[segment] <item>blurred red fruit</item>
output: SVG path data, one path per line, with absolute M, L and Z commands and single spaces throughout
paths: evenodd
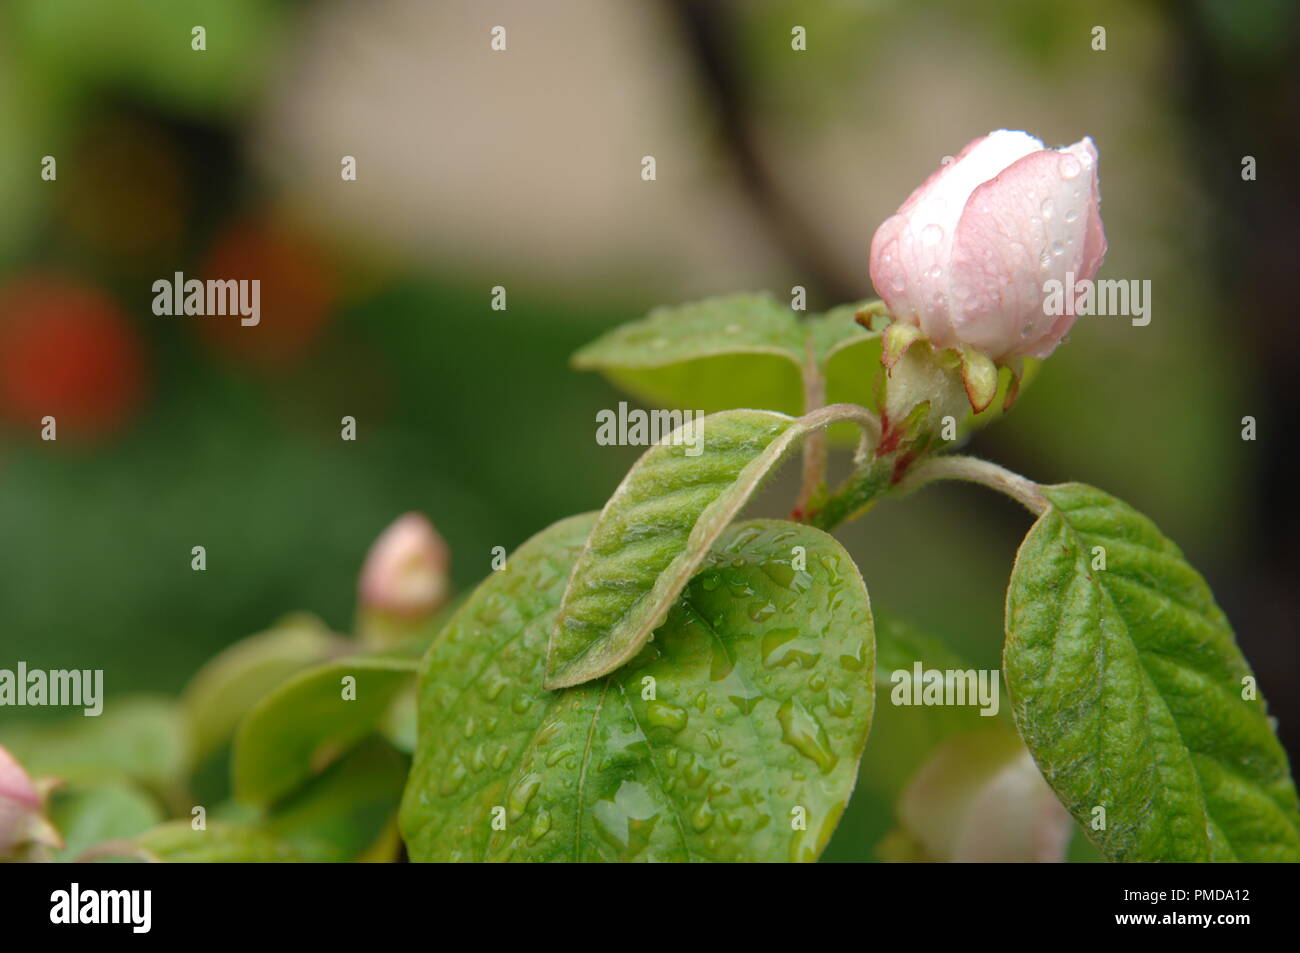
M 98 437 L 122 427 L 138 406 L 142 397 L 145 360 L 140 343 L 122 311 L 104 291 L 63 279 L 44 276 L 24 276 L 0 287 L 0 416 L 38 435 L 42 418 L 48 415 L 56 418 L 58 436 Z
M 254 325 L 243 326 L 237 317 L 205 317 L 194 319 L 202 335 L 215 347 L 230 356 L 264 367 L 278 367 L 292 363 L 305 354 L 320 334 L 334 300 L 334 285 L 325 261 L 310 240 L 282 226 L 254 219 L 231 226 L 217 238 L 203 266 L 203 279 L 260 280 L 260 322 Z

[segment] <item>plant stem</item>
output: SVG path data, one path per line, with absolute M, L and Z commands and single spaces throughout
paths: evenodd
M 810 523 L 818 528 L 828 531 L 844 521 L 857 515 L 887 491 L 890 485 L 893 469 L 892 457 L 878 458 L 867 453 L 860 456 L 858 468 L 854 472 L 810 519 Z
M 824 481 L 828 452 L 826 433 L 821 429 L 809 434 L 804 443 L 802 482 L 800 492 L 795 504 L 794 515 L 801 517 L 806 514 L 813 496 Z M 806 343 L 806 357 L 802 374 L 804 394 L 804 409 L 805 415 L 821 409 L 825 402 L 825 380 L 816 362 L 812 342 L 810 338 Z
M 1037 516 L 1042 514 L 1049 506 L 1048 500 L 1042 495 L 1039 485 L 1029 479 L 988 461 L 966 456 L 939 456 L 917 463 L 900 483 L 898 489 L 905 492 L 942 480 L 959 480 L 976 483 L 998 491 L 1019 502 Z
M 855 470 L 816 512 L 809 513 L 805 510 L 802 515 L 811 525 L 827 530 L 857 513 L 882 493 L 888 487 L 893 464 L 874 455 L 881 438 L 881 426 L 879 418 L 865 407 L 849 403 L 840 403 L 827 406 L 804 416 L 802 422 L 814 431 L 833 423 L 848 422 L 856 424 L 862 430 L 862 437 L 855 455 Z

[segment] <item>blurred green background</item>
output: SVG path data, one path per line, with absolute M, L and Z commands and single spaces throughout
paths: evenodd
M 216 650 L 296 609 L 312 609 L 340 632 L 351 625 L 356 576 L 369 541 L 406 509 L 426 512 L 450 543 L 458 588 L 486 575 L 493 546 L 513 547 L 557 518 L 600 507 L 638 451 L 595 444 L 595 413 L 621 399 L 605 382 L 566 367 L 576 347 L 655 306 L 718 293 L 806 286 L 812 311 L 871 295 L 866 262 L 872 231 L 943 158 L 992 128 L 1026 129 L 1053 145 L 1091 135 L 1099 146 L 1108 255 L 1101 276 L 1152 281 L 1152 324 L 1085 317 L 1008 418 L 974 440 L 973 448 L 1045 482 L 1075 479 L 1102 486 L 1151 515 L 1211 581 L 1259 675 L 1293 756 L 1297 748 L 1297 514 L 1285 426 L 1296 419 L 1297 313 L 1284 284 L 1294 271 L 1296 122 L 1296 6 L 1287 0 L 1168 2 L 689 2 L 289 2 L 285 0 L 2 0 L 0 29 L 0 666 L 103 668 L 108 695 L 175 690 Z M 876 606 L 945 641 L 972 664 L 998 667 L 1006 575 L 1028 519 L 1013 506 L 978 490 L 946 486 L 880 509 L 840 534 L 861 565 Z M 262 279 L 262 324 L 242 329 L 235 318 L 154 316 L 151 283 L 176 273 Z M 881 833 L 864 805 L 858 797 L 828 857 L 864 857 Z M 794 496 L 795 473 L 784 473 L 757 511 L 781 516 Z M 40 417 L 58 417 L 58 442 L 40 441 Z M 488 49 L 493 25 L 508 27 L 508 52 Z M 1257 156 L 1258 181 L 1241 181 L 1242 156 Z M 192 546 L 207 547 L 207 572 L 190 570 Z M 1258 419 L 1258 441 L 1241 441 L 1242 416 Z M 807 28 L 807 52 L 790 50 L 792 26 Z M 340 440 L 342 416 L 357 418 L 358 440 Z M 357 181 L 340 179 L 342 156 L 356 156 Z M 645 154 L 657 157 L 657 181 L 639 178 Z M 507 288 L 508 310 L 489 307 L 495 285 Z M 205 26 L 207 50 L 191 50 L 192 26 Z M 40 178 L 44 155 L 57 158 L 57 180 Z M 1107 50 L 1092 50 L 1093 26 L 1106 27 Z

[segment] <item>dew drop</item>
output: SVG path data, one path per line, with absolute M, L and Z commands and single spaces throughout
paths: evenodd
M 865 647 L 863 642 L 858 642 L 854 648 L 852 654 L 842 654 L 839 658 L 839 663 L 843 669 L 853 671 L 859 671 L 863 669 L 866 663 L 864 651 Z
M 830 713 L 838 717 L 847 717 L 851 712 L 852 708 L 850 699 L 848 695 L 839 689 L 832 688 L 828 694 L 827 702 L 827 706 Z
M 629 858 L 640 854 L 649 844 L 659 817 L 659 812 L 648 790 L 642 784 L 632 781 L 623 781 L 612 799 L 601 799 L 594 804 L 592 811 L 598 831 L 605 840 Z
M 1060 166 L 1060 174 L 1063 179 L 1068 180 L 1076 178 L 1082 170 L 1081 164 L 1074 156 L 1066 155 L 1062 160 Z
M 548 755 L 546 759 L 546 765 L 550 767 L 554 766 L 565 758 L 578 753 L 573 746 L 564 745 L 557 748 Z
M 678 732 L 685 728 L 688 722 L 688 713 L 683 709 L 658 700 L 649 703 L 646 718 L 647 722 L 653 726 L 665 728 L 674 733 Z
M 1040 207 L 1041 212 L 1044 220 L 1050 220 L 1054 213 L 1054 201 L 1050 199 L 1044 199 Z
M 920 234 L 922 244 L 931 247 L 939 244 L 942 240 L 944 233 L 943 228 L 936 224 L 931 224 L 924 227 Z
M 942 268 L 936 264 L 927 271 L 927 275 L 932 279 L 937 279 L 941 277 L 942 273 Z
M 551 817 L 548 811 L 544 809 L 540 809 L 531 826 L 528 837 L 528 841 L 530 845 L 536 844 L 551 828 Z
M 462 786 L 469 772 L 463 763 L 458 759 L 453 762 L 451 770 L 443 774 L 439 787 L 439 795 L 444 796 L 449 796 L 456 793 Z
M 1053 242 L 1051 246 L 1051 251 L 1052 255 L 1058 257 L 1064 254 L 1065 248 L 1065 244 L 1059 240 Z
M 1064 217 L 1064 222 L 1071 224 L 1078 220 L 1079 216 L 1078 210 L 1072 208 L 1067 211 Z
M 783 628 L 770 630 L 763 635 L 761 643 L 762 663 L 767 669 L 797 664 L 803 668 L 811 668 L 820 657 L 820 651 L 813 648 L 816 644 L 816 640 L 801 637 L 800 631 L 796 629 Z
M 838 756 L 831 750 L 829 739 L 822 724 L 796 700 L 785 701 L 777 713 L 782 729 L 782 740 L 816 764 L 823 774 L 829 772 L 838 761 Z
M 697 788 L 708 778 L 709 770 L 702 765 L 697 758 L 691 755 L 690 759 L 684 766 L 682 775 L 687 784 L 693 788 Z
M 542 778 L 540 774 L 530 773 L 519 780 L 512 789 L 507 800 L 507 808 L 508 816 L 511 821 L 518 820 L 527 810 L 529 804 L 541 786 Z

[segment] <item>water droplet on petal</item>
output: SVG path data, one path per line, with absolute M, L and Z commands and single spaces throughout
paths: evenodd
M 1077 209 L 1069 209 L 1066 213 L 1064 217 L 1065 222 L 1071 224 L 1078 220 L 1079 216 L 1079 213 Z
M 1049 198 L 1044 200 L 1041 204 L 1040 209 L 1044 219 L 1051 219 L 1054 212 L 1054 204 L 1053 200 Z
M 1083 169 L 1078 159 L 1071 155 L 1066 155 L 1062 160 L 1060 166 L 1060 174 L 1063 179 L 1068 180 L 1076 178 Z
M 929 278 L 934 279 L 940 278 L 942 274 L 942 268 L 936 264 L 928 270 L 927 274 Z
M 1065 249 L 1064 243 L 1058 240 L 1053 242 L 1051 248 L 1052 255 L 1059 257 L 1064 253 Z
M 935 246 L 943 239 L 944 231 L 941 226 L 935 224 L 931 224 L 924 227 L 920 234 L 922 243 L 927 246 Z

